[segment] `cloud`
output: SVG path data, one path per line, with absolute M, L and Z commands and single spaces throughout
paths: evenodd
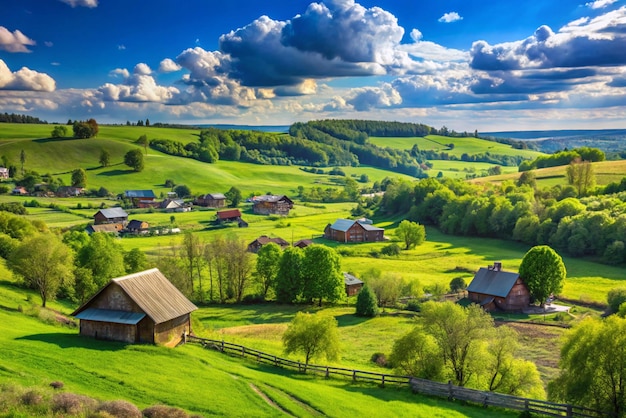
M 574 67 L 582 67 L 597 66 L 601 67 L 620 66 L 626 64 L 626 54 L 622 51 L 626 50 L 626 6 L 592 19 L 578 19 L 563 27 L 556 33 L 549 27 L 544 25 L 538 28 L 532 36 L 520 41 L 491 45 L 484 41 L 478 41 L 474 42 L 470 51 L 472 68 L 487 71 L 502 71 L 539 68 Z
M 138 63 L 134 68 L 133 73 L 139 75 L 150 75 L 152 72 L 151 68 L 146 64 L 144 63 Z
M 386 83 L 379 87 L 373 87 L 357 88 L 352 91 L 353 95 L 352 97 L 346 100 L 346 103 L 352 106 L 357 111 L 365 111 L 377 108 L 384 108 L 398 105 L 402 103 L 402 98 L 396 89 L 390 84 Z
M 592 9 L 600 9 L 605 8 L 618 1 L 616 0 L 596 0 L 596 1 L 585 3 L 585 7 L 586 6 Z
M 445 23 L 450 23 L 458 21 L 464 19 L 456 12 L 450 12 L 445 14 L 437 20 L 440 22 Z
M 412 29 L 410 36 L 413 41 L 411 44 L 405 44 L 398 46 L 398 50 L 405 51 L 411 56 L 424 60 L 428 60 L 440 62 L 461 61 L 467 62 L 469 59 L 469 53 L 465 51 L 449 48 L 440 45 L 433 42 L 422 40 L 423 34 L 417 29 Z M 416 67 L 414 63 L 412 67 Z
M 74 8 L 75 7 L 83 7 L 94 8 L 98 6 L 98 0 L 59 0 L 69 5 Z
M 179 71 L 182 67 L 169 58 L 165 58 L 167 59 L 162 60 L 159 66 L 158 71 L 162 73 L 167 73 Z
M 49 41 L 45 41 L 44 44 L 47 47 L 52 47 L 54 45 L 53 42 Z
M 46 74 L 37 72 L 24 67 L 15 72 L 12 72 L 3 60 L 0 60 L 0 90 L 12 90 L 35 91 L 39 91 L 50 92 L 55 90 L 56 84 L 53 78 Z
M 22 52 L 27 53 L 32 51 L 28 49 L 28 45 L 29 46 L 37 45 L 35 41 L 29 38 L 20 31 L 16 29 L 13 33 L 6 28 L 0 25 L 0 50 L 2 50 L 13 53 Z
M 116 77 L 120 76 L 124 78 L 128 78 L 130 74 L 128 70 L 126 69 L 120 68 L 118 68 L 111 71 L 110 71 L 108 75 L 111 77 Z
M 135 73 L 127 78 L 123 84 L 116 85 L 111 83 L 106 83 L 98 89 L 99 96 L 102 100 L 107 101 L 134 102 L 152 102 L 167 103 L 176 95 L 180 92 L 177 88 L 157 85 L 153 77 L 145 74 Z
M 291 96 L 312 95 L 317 93 L 318 88 L 317 84 L 315 80 L 308 79 L 297 85 L 291 86 L 281 86 L 274 89 L 274 94 L 277 96 Z
M 126 50 L 126 46 L 122 44 L 121 44 L 117 46 L 117 49 L 120 50 Z

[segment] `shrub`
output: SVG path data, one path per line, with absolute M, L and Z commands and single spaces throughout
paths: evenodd
M 397 256 L 400 254 L 401 250 L 400 246 L 396 243 L 392 243 L 385 246 L 380 250 L 381 254 L 388 256 Z
M 69 393 L 59 393 L 53 397 L 52 404 L 52 408 L 54 412 L 73 415 L 84 414 L 87 412 L 92 411 L 97 405 L 97 401 L 86 396 Z
M 54 389 L 62 389 L 64 387 L 64 383 L 60 381 L 54 381 L 50 383 L 50 386 Z
M 450 291 L 453 293 L 458 293 L 458 292 L 466 289 L 467 285 L 464 278 L 462 277 L 457 277 L 453 279 L 452 279 L 450 283 Z
M 618 312 L 619 308 L 622 303 L 626 302 L 626 287 L 621 287 L 612 289 L 608 292 L 607 299 L 608 304 L 611 312 Z
M 42 394 L 38 392 L 33 390 L 29 390 L 21 396 L 21 401 L 23 405 L 31 406 L 36 405 L 38 405 L 42 403 L 44 398 Z
M 142 413 L 136 406 L 129 402 L 122 400 L 117 400 L 111 401 L 104 402 L 98 407 L 97 412 L 105 412 L 113 416 L 121 418 L 142 418 Z
M 366 317 L 373 317 L 378 315 L 379 311 L 376 297 L 372 290 L 365 284 L 358 294 L 356 304 L 356 315 Z
M 0 185 L 0 194 L 4 194 L 8 193 L 10 189 L 9 187 L 4 185 Z
M 371 360 L 373 362 L 379 365 L 379 366 L 386 367 L 388 366 L 388 363 L 387 358 L 385 354 L 381 352 L 377 352 L 372 355 Z
M 421 306 L 419 302 L 415 300 L 410 300 L 406 305 L 405 309 L 411 311 L 415 312 L 419 312 L 421 310 Z
M 189 416 L 186 412 L 178 408 L 161 405 L 156 405 L 144 409 L 143 412 L 144 417 L 149 418 L 188 418 Z

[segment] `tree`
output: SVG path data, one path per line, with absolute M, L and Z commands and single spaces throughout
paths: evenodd
M 368 284 L 376 295 L 378 302 L 378 306 L 383 308 L 383 312 L 386 307 L 395 305 L 398 299 L 402 294 L 404 286 L 404 281 L 400 275 L 387 272 L 381 275 L 380 274 L 376 277 L 372 277 L 367 271 L 363 276 Z
M 566 274 L 566 269 L 561 257 L 550 247 L 545 245 L 532 247 L 525 255 L 521 263 L 518 273 L 528 288 L 531 296 L 535 301 L 539 301 L 540 305 L 544 306 L 546 300 L 552 294 L 556 294 L 561 291 Z
M 143 155 L 139 149 L 134 149 L 127 152 L 124 157 L 124 163 L 135 171 L 138 172 L 142 171 L 144 167 L 144 162 Z
M 223 256 L 226 267 L 227 279 L 227 292 L 231 298 L 233 296 L 238 303 L 242 301 L 246 289 L 249 283 L 249 279 L 252 271 L 252 254 L 247 251 L 247 242 L 234 236 L 226 238 L 225 244 L 226 244 Z
M 626 320 L 616 316 L 611 316 L 603 320 L 588 318 L 579 323 L 567 336 L 561 350 L 559 366 L 560 370 L 559 376 L 549 384 L 548 389 L 550 399 L 586 406 L 603 411 L 608 416 L 623 417 L 626 412 Z
M 110 164 L 110 154 L 106 149 L 102 149 L 100 154 L 99 161 L 99 162 L 102 167 L 108 167 Z
M 150 143 L 150 142 L 146 135 L 144 134 L 137 139 L 136 143 L 139 145 L 144 147 L 146 156 L 148 153 L 148 147 Z
M 177 195 L 180 199 L 186 198 L 192 196 L 192 193 L 189 187 L 185 185 L 176 185 L 173 190 Z
M 589 161 L 582 161 L 579 157 L 570 163 L 567 167 L 566 172 L 569 184 L 575 187 L 579 196 L 585 196 L 595 185 L 595 174 L 593 166 Z
M 261 247 L 257 254 L 256 271 L 256 278 L 260 288 L 262 297 L 266 300 L 269 289 L 274 288 L 277 274 L 282 253 L 280 247 L 275 243 L 271 242 Z
M 61 125 L 56 125 L 53 129 L 51 133 L 51 137 L 54 138 L 61 138 L 65 137 L 67 133 L 67 129 L 65 126 Z
M 204 263 L 204 249 L 205 243 L 200 239 L 198 235 L 190 231 L 186 231 L 183 238 L 181 251 L 186 266 L 188 285 L 192 293 L 194 292 L 194 284 L 197 279 L 199 286 L 198 296 L 199 300 L 203 300 L 202 278 L 202 274 L 201 274 Z
M 378 315 L 379 311 L 377 302 L 376 297 L 374 293 L 368 285 L 364 285 L 359 292 L 357 296 L 356 307 L 356 315 L 364 317 L 374 317 Z
M 127 271 L 124 262 L 124 254 L 121 246 L 112 235 L 102 232 L 98 232 L 92 234 L 89 238 L 89 242 L 80 248 L 77 254 L 77 266 L 86 268 L 91 270 L 94 282 L 97 288 L 104 286 L 110 279 L 124 275 Z
M 406 220 L 403 220 L 396 229 L 395 234 L 400 240 L 404 242 L 406 250 L 423 243 L 426 237 L 426 234 L 424 226 L 417 223 Z
M 79 168 L 72 171 L 71 180 L 71 185 L 74 187 L 85 188 L 87 184 L 87 175 L 85 170 L 81 168 Z
M 124 253 L 124 263 L 127 275 L 128 274 L 134 273 L 142 271 L 146 269 L 148 264 L 147 259 L 145 253 L 138 248 L 134 248 L 129 251 Z
M 617 287 L 619 288 L 614 288 L 609 291 L 607 295 L 607 300 L 610 310 L 614 313 L 618 312 L 619 308 L 626 300 L 626 287 Z
M 286 330 L 282 337 L 284 348 L 286 354 L 297 353 L 302 353 L 305 357 L 305 364 L 304 368 L 305 372 L 310 360 L 324 356 L 329 360 L 336 360 L 339 355 L 339 349 L 340 345 L 336 319 L 329 315 L 319 313 L 317 314 L 298 312 Z
M 441 351 L 434 337 L 424 332 L 423 327 L 417 326 L 406 334 L 395 341 L 388 361 L 402 374 L 432 380 L 442 380 L 444 363 Z
M 25 238 L 19 246 L 12 251 L 8 261 L 9 268 L 24 278 L 25 283 L 39 292 L 42 302 L 42 307 L 46 307 L 47 300 L 54 300 L 61 285 L 69 285 L 72 279 L 72 267 L 73 261 L 72 252 L 63 243 L 57 235 L 49 233 L 35 235 Z
M 284 250 L 279 263 L 275 284 L 275 292 L 278 301 L 282 303 L 292 303 L 298 300 L 302 287 L 302 268 L 304 257 L 304 252 L 298 247 L 289 247 Z
M 319 306 L 322 306 L 322 300 L 326 300 L 330 302 L 334 302 L 341 299 L 344 293 L 344 281 L 341 269 L 341 261 L 340 257 L 334 249 L 323 245 L 312 245 L 305 248 L 302 266 L 302 298 L 307 301 L 318 299 Z
M 453 293 L 457 293 L 467 288 L 466 280 L 462 277 L 456 277 L 451 280 L 450 285 L 450 291 Z
M 241 201 L 242 200 L 242 196 L 241 191 L 237 188 L 233 186 L 225 193 L 226 200 L 227 199 L 230 203 L 230 207 L 237 207 Z
M 26 159 L 26 155 L 24 150 L 22 149 L 20 153 L 20 157 L 21 169 L 22 177 L 24 177 L 24 166 Z

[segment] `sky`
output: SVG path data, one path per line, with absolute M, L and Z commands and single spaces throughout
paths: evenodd
M 27 114 L 52 122 L 94 118 L 100 123 L 123 123 L 149 119 L 153 123 L 269 125 L 284 125 L 311 120 L 342 118 L 405 121 L 470 132 L 554 129 L 605 129 L 626 128 L 626 0 L 560 0 L 487 2 L 474 0 L 326 0 L 318 2 L 295 0 L 0 0 L 0 112 Z

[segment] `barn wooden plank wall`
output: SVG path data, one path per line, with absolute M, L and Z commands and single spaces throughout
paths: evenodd
M 250 358 L 258 362 L 296 370 L 303 373 L 311 373 L 329 378 L 333 376 L 352 379 L 354 381 L 365 381 L 379 384 L 383 387 L 388 384 L 408 385 L 414 392 L 426 395 L 469 402 L 486 407 L 492 406 L 512 410 L 527 411 L 545 416 L 556 417 L 586 418 L 611 417 L 609 413 L 574 405 L 557 403 L 476 390 L 438 382 L 406 376 L 387 374 L 344 368 L 308 364 L 283 358 L 237 344 L 192 336 L 187 336 L 185 341 L 200 344 L 205 348 L 212 349 L 233 355 Z

